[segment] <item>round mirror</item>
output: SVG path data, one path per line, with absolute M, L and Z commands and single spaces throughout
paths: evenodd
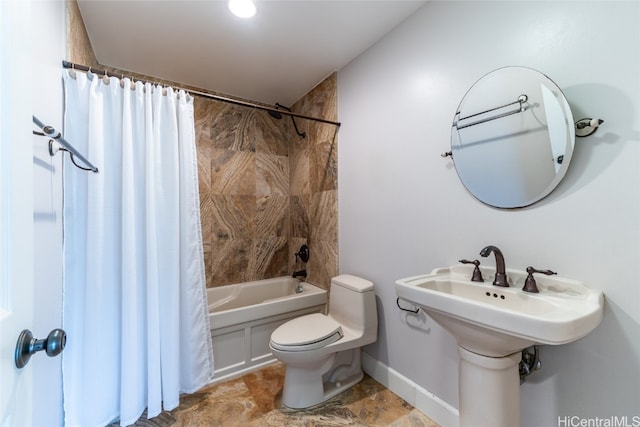
M 515 66 L 498 69 L 484 76 L 471 87 L 462 100 L 454 117 L 451 136 L 451 151 L 456 171 L 467 190 L 479 200 L 489 205 L 500 208 L 516 208 L 531 205 L 548 195 L 559 183 L 567 171 L 573 151 L 575 134 L 572 114 L 569 105 L 559 87 L 545 75 L 533 69 Z

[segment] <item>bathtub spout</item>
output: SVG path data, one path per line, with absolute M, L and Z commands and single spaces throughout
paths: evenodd
M 303 278 L 299 280 L 303 280 L 306 279 L 307 275 L 307 274 L 306 270 L 301 270 L 299 271 L 295 271 L 292 275 L 293 278 Z

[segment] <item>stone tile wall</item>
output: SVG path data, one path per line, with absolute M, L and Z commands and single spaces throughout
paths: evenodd
M 216 286 L 290 274 L 288 261 L 289 213 L 289 188 L 288 127 L 265 112 L 198 97 L 195 101 L 195 111 L 201 205 L 201 215 L 208 286 Z
M 196 98 L 195 107 L 202 217 L 208 287 L 291 274 L 295 270 L 307 268 L 309 281 L 328 289 L 331 277 L 337 274 L 337 215 L 336 126 L 296 118 L 298 129 L 306 134 L 305 138 L 297 136 L 290 117 L 285 116 L 279 121 L 266 112 L 222 103 L 204 98 Z M 296 112 L 335 120 L 336 104 L 335 100 L 336 78 L 334 74 L 313 90 L 293 107 Z M 311 256 L 307 265 L 295 260 L 295 254 L 303 243 L 309 245 Z
M 66 0 L 67 30 L 67 60 L 76 63 L 94 67 L 99 65 L 89 41 L 83 21 L 76 0 Z
M 309 281 L 329 290 L 331 278 L 338 274 L 338 256 L 337 191 L 338 187 L 337 172 L 337 126 L 306 120 L 300 120 L 297 127 L 308 136 L 303 139 L 291 137 L 290 152 L 291 232 L 290 245 L 294 253 L 305 240 L 310 249 L 310 257 L 307 267 Z M 337 77 L 334 73 L 318 85 L 293 106 L 294 111 L 308 116 L 324 118 L 328 120 L 337 121 Z
M 302 139 L 296 134 L 289 115 L 277 121 L 266 112 L 195 96 L 194 104 L 201 205 L 201 216 L 208 287 L 287 275 L 306 267 L 309 281 L 326 289 L 330 287 L 330 279 L 337 274 L 337 130 L 336 126 L 296 118 L 297 127 L 307 135 Z M 67 59 L 73 62 L 121 72 L 98 62 L 92 50 L 76 2 L 67 0 L 68 24 Z M 306 95 L 291 108 L 297 113 L 337 121 L 337 79 L 334 73 Z M 294 255 L 303 243 L 309 245 L 311 257 L 307 265 L 295 261 Z M 127 76 L 144 79 L 149 77 L 125 72 Z M 184 87 L 178 83 L 163 81 L 159 83 Z

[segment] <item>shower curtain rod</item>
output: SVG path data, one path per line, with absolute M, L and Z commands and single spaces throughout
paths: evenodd
M 269 112 L 275 112 L 297 118 L 310 120 L 333 125 L 338 127 L 342 126 L 340 122 L 332 121 L 321 118 L 307 116 L 291 112 L 281 109 L 274 108 L 252 102 L 244 101 L 200 91 L 173 86 L 174 89 L 183 90 L 193 95 L 228 103 L 249 108 L 253 108 Z M 104 70 L 97 69 L 88 66 L 77 64 L 64 60 L 63 59 L 62 64 L 64 68 L 87 72 L 114 77 L 122 78 L 125 75 L 122 73 L 115 73 Z M 157 82 L 141 79 L 134 79 L 146 83 L 158 84 Z

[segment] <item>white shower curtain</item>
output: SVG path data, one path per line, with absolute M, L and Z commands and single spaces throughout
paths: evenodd
M 136 82 L 65 70 L 63 75 L 65 91 L 64 136 L 99 169 L 99 173 L 83 171 L 66 161 L 64 168 L 64 279 L 63 324 L 68 336 L 67 346 L 63 354 L 63 377 L 65 426 L 102 426 L 118 419 L 123 426 L 135 422 L 147 407 L 149 418 L 178 406 L 180 392 L 192 392 L 209 382 L 213 374 L 213 358 L 207 311 L 197 175 L 193 105 L 193 98 L 184 92 Z

